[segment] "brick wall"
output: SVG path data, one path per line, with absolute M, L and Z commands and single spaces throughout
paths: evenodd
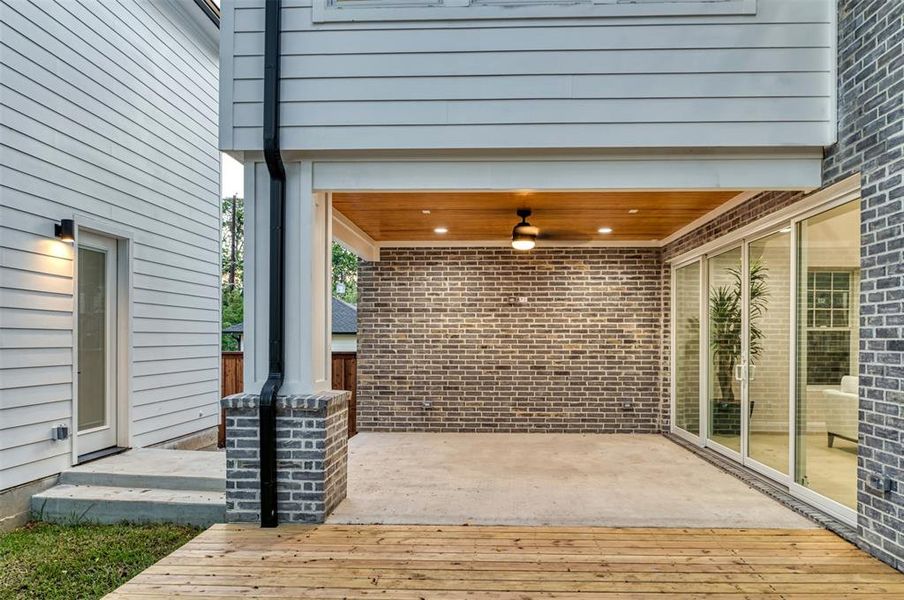
M 318 394 L 280 397 L 277 403 L 276 437 L 277 441 L 277 512 L 279 523 L 322 523 L 326 517 L 345 496 L 347 487 L 347 407 L 350 391 L 330 391 Z M 221 403 L 226 412 L 226 519 L 230 522 L 260 522 L 259 394 L 239 394 L 224 398 Z
M 830 184 L 858 171 L 861 175 L 861 287 L 860 418 L 858 456 L 858 506 L 861 546 L 904 571 L 904 378 L 904 184 L 904 2 L 885 0 L 840 0 L 839 5 L 839 63 L 838 143 L 827 151 L 823 166 L 824 184 Z M 896 490 L 885 495 L 868 484 L 871 476 L 890 477 Z
M 661 262 L 658 248 L 549 248 L 520 253 L 507 248 L 383 249 L 380 262 L 363 263 L 359 272 L 358 391 L 358 430 L 426 431 L 655 432 L 660 430 L 660 373 L 662 333 Z

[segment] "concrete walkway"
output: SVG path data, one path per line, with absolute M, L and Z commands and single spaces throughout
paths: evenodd
M 348 496 L 327 521 L 331 523 L 581 525 L 634 527 L 813 528 L 814 524 L 659 435 L 360 433 L 349 442 Z
M 90 462 L 63 471 L 56 486 L 32 496 L 32 511 L 43 520 L 63 523 L 80 522 L 116 523 L 123 520 L 137 522 L 171 522 L 205 526 L 225 520 L 225 457 L 223 453 L 141 448 Z

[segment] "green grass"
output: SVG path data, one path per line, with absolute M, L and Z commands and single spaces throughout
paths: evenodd
M 143 525 L 98 525 L 92 524 L 62 525 L 34 522 L 20 529 L 0 534 L 0 599 L 83 599 L 100 598 L 176 549 L 198 534 L 200 530 L 193 527 L 163 524 Z

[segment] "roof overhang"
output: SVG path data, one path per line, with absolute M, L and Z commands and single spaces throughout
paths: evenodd
M 535 210 L 531 222 L 553 234 L 539 243 L 548 246 L 660 246 L 764 190 L 810 191 L 822 185 L 822 149 L 772 149 L 768 152 L 712 149 L 691 151 L 654 150 L 628 153 L 601 152 L 578 155 L 480 155 L 350 157 L 336 156 L 287 156 L 287 160 L 307 160 L 313 164 L 313 188 L 331 194 L 334 211 L 333 229 L 335 238 L 368 260 L 376 260 L 380 248 L 422 246 L 508 246 L 517 207 Z M 613 227 L 613 235 L 596 236 L 597 228 Z M 446 234 L 434 234 L 436 227 L 450 229 Z

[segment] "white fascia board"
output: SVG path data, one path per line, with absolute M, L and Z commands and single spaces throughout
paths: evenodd
M 599 191 L 614 190 L 811 190 L 821 186 L 822 148 L 805 153 L 773 153 L 755 156 L 733 155 L 624 156 L 593 157 L 584 159 L 458 159 L 314 160 L 314 189 L 326 191 L 500 191 L 523 190 Z

